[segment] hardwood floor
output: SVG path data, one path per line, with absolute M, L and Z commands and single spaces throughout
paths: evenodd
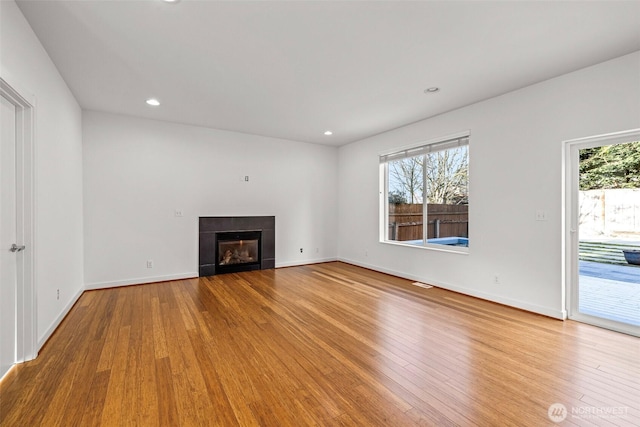
M 17 366 L 0 384 L 0 425 L 5 426 L 165 425 L 170 426 L 302 426 L 306 425 L 389 426 L 421 425 L 430 426 L 534 426 L 555 425 L 548 416 L 549 405 L 562 402 L 569 414 L 561 425 L 623 426 L 640 424 L 640 339 L 569 321 L 562 322 L 436 288 L 426 289 L 413 286 L 408 281 L 338 262 L 85 292 L 35 360 Z

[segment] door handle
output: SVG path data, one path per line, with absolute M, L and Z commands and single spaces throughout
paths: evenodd
M 25 245 L 21 245 L 19 246 L 14 243 L 14 244 L 11 245 L 10 250 L 12 252 L 19 252 L 25 249 Z

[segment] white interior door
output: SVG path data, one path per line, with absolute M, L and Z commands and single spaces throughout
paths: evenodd
M 16 221 L 16 107 L 4 97 L 0 95 L 1 105 L 0 151 L 0 293 L 0 377 L 1 379 L 16 362 L 17 314 L 17 252 L 13 252 L 9 249 L 16 241 L 17 234 Z

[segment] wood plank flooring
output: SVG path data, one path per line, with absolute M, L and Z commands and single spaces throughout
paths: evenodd
M 622 426 L 640 425 L 640 339 L 569 321 L 563 322 L 435 288 L 412 287 L 412 282 L 338 262 L 85 292 L 35 360 L 19 365 L 0 383 L 0 426 L 90 426 L 94 425 L 187 426 L 474 426 L 554 426 L 548 415 L 549 405 L 561 402 L 569 411 L 561 425 Z

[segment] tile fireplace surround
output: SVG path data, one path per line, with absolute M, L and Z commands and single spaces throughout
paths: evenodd
M 228 232 L 253 231 L 262 231 L 261 244 L 261 260 L 260 264 L 256 269 L 268 269 L 275 268 L 275 216 L 251 216 L 247 217 L 199 217 L 199 276 L 209 276 L 221 273 L 216 271 L 216 259 L 217 233 Z

